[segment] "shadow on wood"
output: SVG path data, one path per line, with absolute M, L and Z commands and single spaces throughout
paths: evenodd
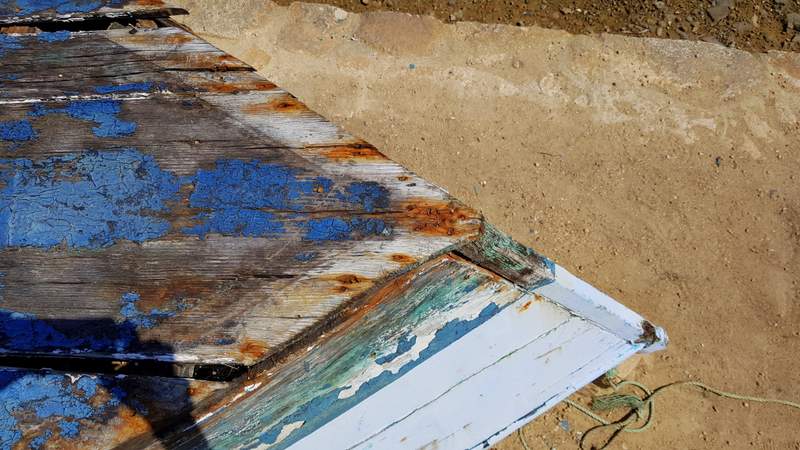
M 134 344 L 162 355 L 170 355 L 170 345 L 155 341 L 139 341 L 136 324 L 129 320 L 117 321 L 110 319 L 79 319 L 75 320 L 43 319 L 5 310 L 0 310 L 0 380 L 0 401 L 4 406 L 0 411 L 0 447 L 9 448 L 22 443 L 32 448 L 48 445 L 76 444 L 80 441 L 98 443 L 90 437 L 94 428 L 103 433 L 125 436 L 124 446 L 145 446 L 155 438 L 167 447 L 166 434 L 178 430 L 191 437 L 197 448 L 204 449 L 209 447 L 190 414 L 194 407 L 189 379 L 179 377 L 170 361 L 142 359 L 141 363 L 70 355 L 62 356 L 53 351 L 68 345 L 90 351 L 112 351 Z M 86 427 L 89 436 L 81 435 Z M 124 429 L 118 429 L 120 420 Z M 133 374 L 148 375 L 144 378 Z

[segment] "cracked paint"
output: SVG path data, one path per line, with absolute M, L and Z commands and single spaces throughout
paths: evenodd
M 177 301 L 170 309 L 151 308 L 150 311 L 143 311 L 139 309 L 137 305 L 141 298 L 139 294 L 134 292 L 128 292 L 121 296 L 122 305 L 120 309 L 120 314 L 126 322 L 129 322 L 140 328 L 153 328 L 160 322 L 175 316 L 179 313 L 189 308 L 189 305 L 181 301 Z
M 275 449 L 284 449 L 295 443 L 315 430 L 405 374 L 466 334 L 488 320 L 500 311 L 500 307 L 494 303 L 489 303 L 474 319 L 458 319 L 450 321 L 437 331 L 433 339 L 417 358 L 406 363 L 396 372 L 386 370 L 360 386 L 354 395 L 340 398 L 340 394 L 349 387 L 337 388 L 302 405 L 260 435 L 259 440 L 262 444 L 273 445 Z M 287 426 L 293 426 L 293 430 L 281 441 L 277 441 Z M 398 352 L 409 344 L 401 340 L 398 344 Z M 302 426 L 293 425 L 302 421 Z
M 37 39 L 42 42 L 46 42 L 49 43 L 65 41 L 69 39 L 71 35 L 70 31 L 62 30 L 64 31 L 46 32 L 42 32 L 37 35 Z
M 109 390 L 110 398 L 95 399 L 102 384 L 101 380 L 87 376 L 81 376 L 74 384 L 67 376 L 54 374 L 43 374 L 18 371 L 0 371 L 0 401 L 4 406 L 0 411 L 0 448 L 11 448 L 20 443 L 23 436 L 22 432 L 18 427 L 18 418 L 32 415 L 43 423 L 47 421 L 49 426 L 41 426 L 38 434 L 34 434 L 30 446 L 38 449 L 56 434 L 62 438 L 73 439 L 79 437 L 82 420 L 110 413 L 120 404 L 120 398 L 126 394 L 118 389 Z
M 97 125 L 91 129 L 95 136 L 105 138 L 117 138 L 132 135 L 137 129 L 136 123 L 122 120 L 117 117 L 121 111 L 121 100 L 77 100 L 69 102 L 64 108 L 49 108 L 41 104 L 36 104 L 33 109 L 28 115 L 32 117 L 41 117 L 54 114 L 64 114 L 76 119 L 93 122 Z
M 89 152 L 78 154 L 67 154 L 35 162 L 27 159 L 0 160 L 0 203 L 0 247 L 31 247 L 50 248 L 65 242 L 69 247 L 102 248 L 121 240 L 140 242 L 165 235 L 171 224 L 153 213 L 169 211 L 165 202 L 175 199 L 179 186 L 175 176 L 160 169 L 153 157 L 131 149 L 114 152 Z
M 0 140 L 14 142 L 16 143 L 30 141 L 36 138 L 37 135 L 29 120 L 22 119 L 24 120 L 8 121 L 0 121 Z

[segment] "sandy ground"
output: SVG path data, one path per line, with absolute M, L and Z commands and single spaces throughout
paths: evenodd
M 194 14 L 182 20 L 209 41 L 247 62 L 324 115 L 379 147 L 383 152 L 480 210 L 496 225 L 667 329 L 672 340 L 668 351 L 645 358 L 631 376 L 651 386 L 681 379 L 699 379 L 721 388 L 751 394 L 800 400 L 800 151 L 800 54 L 753 54 L 699 42 L 630 38 L 608 35 L 574 36 L 561 31 L 470 23 L 444 24 L 435 19 L 392 13 L 349 14 L 329 6 L 297 4 L 285 8 L 254 0 L 181 0 Z M 616 448 L 749 448 L 800 449 L 799 414 L 790 410 L 720 399 L 684 391 L 658 401 L 656 425 L 647 433 L 625 435 Z M 576 448 L 579 434 L 592 423 L 573 410 L 562 405 L 523 429 L 530 448 Z M 523 448 L 514 434 L 496 447 L 506 450 Z

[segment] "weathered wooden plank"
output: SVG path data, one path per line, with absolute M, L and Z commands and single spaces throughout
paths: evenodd
M 277 448 L 285 448 L 351 408 L 485 322 L 524 294 L 510 283 L 455 256 L 443 256 L 377 289 L 361 302 L 359 308 L 349 313 L 349 319 L 313 342 L 307 350 L 301 350 L 283 366 L 276 367 L 260 377 L 250 380 L 252 387 L 233 397 L 231 404 L 213 412 L 200 426 L 204 437 L 214 447 L 226 448 L 262 444 Z M 194 441 L 177 435 L 174 445 L 191 448 Z
M 324 448 L 331 447 L 416 447 L 436 441 L 455 448 L 489 444 L 636 350 L 663 344 L 663 332 L 529 249 L 482 222 L 481 216 L 305 107 L 299 100 L 252 73 L 253 69 L 182 30 L 165 27 L 131 34 L 126 30 L 0 36 L 0 348 L 0 362 L 39 367 L 75 367 L 152 376 L 105 377 L 90 394 L 86 378 L 20 370 L 9 377 L 10 434 L 1 436 L 21 445 L 99 446 Z M 241 374 L 247 365 L 250 373 L 225 385 L 157 378 L 159 374 L 216 378 Z M 96 409 L 40 415 L 37 404 L 90 405 Z M 57 388 L 42 399 L 25 397 L 17 386 L 39 388 L 48 382 Z M 118 406 L 140 396 L 150 403 L 149 412 L 134 413 Z M 56 19 L 83 20 L 95 12 Z M 118 394 L 124 383 L 135 393 Z M 156 428 L 156 441 L 145 431 Z
M 545 257 L 515 241 L 509 236 L 501 232 L 490 224 L 486 223 L 478 239 L 471 243 L 459 249 L 460 253 L 477 264 L 503 276 L 526 290 L 531 290 L 543 285 L 550 283 L 554 280 L 554 263 Z
M 271 83 L 252 74 L 240 74 L 241 82 L 224 79 L 226 71 L 253 71 L 250 66 L 214 47 L 180 28 L 166 27 L 139 31 L 134 35 L 125 30 L 43 33 L 22 35 L 2 35 L 0 42 L 0 94 L 0 102 L 27 101 L 57 97 L 82 97 L 117 94 L 143 93 L 156 91 L 181 92 L 190 89 L 202 89 L 211 92 L 233 93 L 240 89 L 269 89 L 275 87 Z
M 304 107 L 297 99 L 246 71 L 225 72 L 223 79 L 214 79 L 208 61 L 219 52 L 185 32 L 164 29 L 136 34 L 109 32 L 72 34 L 66 41 L 20 47 L 3 67 L 25 69 L 24 60 L 32 56 L 72 84 L 95 94 L 66 96 L 62 84 L 51 97 L 9 98 L 0 111 L 0 264 L 4 287 L 0 290 L 9 323 L 35 324 L 71 337 L 83 326 L 79 318 L 111 318 L 129 335 L 107 340 L 120 330 L 98 330 L 78 341 L 32 335 L 0 338 L 0 351 L 6 353 L 57 354 L 126 360 L 141 358 L 196 363 L 253 364 L 268 357 L 349 301 L 392 276 L 478 235 L 481 216 Z M 100 64 L 87 76 L 99 49 L 115 51 L 125 68 Z M 38 71 L 5 83 L 20 96 Z M 181 71 L 175 60 L 201 71 Z M 160 351 L 160 343 L 169 344 L 170 352 Z
M 253 446 L 272 448 L 419 448 L 438 440 L 446 448 L 471 448 L 486 445 L 513 431 L 564 397 L 644 347 L 645 343 L 626 340 L 567 310 L 535 291 L 531 293 L 457 256 L 444 255 L 376 290 L 363 300 L 360 311 L 267 373 L 247 381 L 247 386 L 231 391 L 232 399 L 207 412 L 199 427 L 205 440 L 214 448 L 247 448 Z M 196 442 L 193 437 L 176 436 L 169 443 L 178 448 L 191 448 Z
M 489 321 L 401 378 L 293 446 L 292 450 L 328 448 L 347 449 L 391 448 L 398 449 L 436 448 L 445 449 L 487 448 L 565 398 L 577 387 L 587 384 L 634 353 L 638 348 L 575 317 L 553 322 L 545 307 L 520 313 L 515 307 L 525 304 L 531 297 L 524 297 Z
M 552 299 L 566 309 L 579 316 L 591 321 L 606 330 L 631 342 L 643 344 L 642 352 L 652 352 L 664 349 L 668 342 L 667 336 L 664 330 L 654 325 L 637 314 L 617 302 L 610 297 L 575 276 L 559 265 L 553 265 L 554 281 L 535 290 L 538 294 Z
M 188 14 L 184 9 L 172 7 L 160 0 L 95 0 L 91 1 L 79 0 L 1 0 L 0 5 L 0 25 L 18 25 L 39 23 L 66 22 L 72 23 L 103 18 L 157 18 L 175 15 Z
M 64 449 L 113 448 L 119 445 L 139 447 L 154 443 L 158 446 L 164 429 L 180 430 L 190 435 L 195 418 L 190 414 L 193 409 L 215 401 L 226 388 L 226 384 L 174 378 L 108 376 L 0 368 L 0 401 L 3 406 L 0 410 L 0 448 L 55 448 Z M 201 443 L 202 436 L 196 436 Z

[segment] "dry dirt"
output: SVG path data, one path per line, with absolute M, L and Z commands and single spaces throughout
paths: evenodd
M 747 50 L 762 51 L 771 49 L 800 50 L 799 29 L 787 26 L 791 15 L 800 13 L 800 2 L 796 0 L 322 0 L 318 2 L 334 5 L 350 11 L 359 12 L 386 10 L 433 16 L 449 22 L 464 21 L 511 24 L 520 26 L 533 25 L 564 30 L 574 33 L 608 32 L 643 37 L 662 37 L 674 39 L 703 40 Z M 277 0 L 279 4 L 287 5 L 296 0 Z
M 667 329 L 672 340 L 668 351 L 645 358 L 630 376 L 651 386 L 681 379 L 699 379 L 718 387 L 743 393 L 800 400 L 800 96 L 800 55 L 788 53 L 753 54 L 707 43 L 610 35 L 575 36 L 558 30 L 470 23 L 445 24 L 433 18 L 383 12 L 358 15 L 327 6 L 300 4 L 282 7 L 256 0 L 180 0 L 194 14 L 182 20 L 209 41 L 249 63 L 322 114 L 379 147 L 387 155 L 442 186 L 467 203 L 483 211 L 491 222 Z M 682 391 L 658 401 L 656 424 L 648 433 L 624 435 L 616 448 L 741 448 L 800 449 L 798 412 Z M 560 406 L 523 429 L 531 449 L 576 449 L 579 433 L 592 424 L 574 410 Z M 514 434 L 497 446 L 498 450 L 523 449 Z

